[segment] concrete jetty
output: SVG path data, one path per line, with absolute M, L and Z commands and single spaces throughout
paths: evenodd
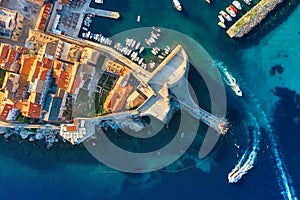
M 120 14 L 118 12 L 105 10 L 91 8 L 89 7 L 86 11 L 87 15 L 88 13 L 93 14 L 97 16 L 105 17 L 114 19 L 118 19 L 120 16 Z

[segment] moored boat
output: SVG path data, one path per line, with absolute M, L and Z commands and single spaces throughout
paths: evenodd
M 218 17 L 220 21 L 220 22 L 224 23 L 225 21 L 222 15 L 218 15 Z
M 85 36 L 87 38 L 89 38 L 91 33 L 92 32 L 88 31 Z
M 236 8 L 232 5 L 228 6 L 232 9 L 235 14 L 237 14 L 238 11 L 237 8 Z
M 234 0 L 232 3 L 233 7 L 234 5 L 238 10 L 242 10 L 242 6 L 240 2 L 236 0 Z
M 144 49 L 144 47 L 142 46 L 139 51 L 139 53 L 142 53 Z
M 150 46 L 151 46 L 151 41 L 149 39 L 145 39 L 146 44 Z
M 219 26 L 225 29 L 226 27 L 226 26 L 223 22 L 219 21 L 218 24 Z
M 158 28 L 154 26 L 151 28 L 157 32 L 161 32 L 161 29 Z
M 173 0 L 174 7 L 179 11 L 182 11 L 182 7 L 179 1 L 180 0 Z
M 227 13 L 232 17 L 236 17 L 236 14 L 230 6 L 229 5 L 226 9 Z
M 244 0 L 244 1 L 247 5 L 251 5 L 252 0 Z
M 139 49 L 140 45 L 140 42 L 138 42 L 135 47 L 136 50 Z
M 162 60 L 165 58 L 164 56 L 160 55 L 158 55 L 158 58 Z
M 227 21 L 232 21 L 232 19 L 225 11 L 221 10 L 220 13 Z

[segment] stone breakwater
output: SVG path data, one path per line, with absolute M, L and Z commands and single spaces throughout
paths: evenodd
M 283 2 L 283 0 L 262 0 L 244 15 L 235 23 L 228 29 L 226 33 L 232 38 L 234 37 L 239 38 L 250 32 L 250 30 L 261 22 L 267 15 L 270 11 L 274 10 L 277 5 Z

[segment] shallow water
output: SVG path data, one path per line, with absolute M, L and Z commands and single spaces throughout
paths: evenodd
M 280 157 L 283 161 L 284 170 L 292 180 L 292 186 L 299 197 L 300 177 L 299 165 L 300 161 L 299 153 L 300 147 L 299 124 L 300 115 L 299 108 L 300 101 L 298 76 L 299 72 L 298 62 L 300 54 L 299 30 L 300 6 L 282 24 L 263 37 L 256 35 L 252 40 L 238 41 L 230 40 L 221 28 L 217 26 L 217 14 L 220 9 L 225 7 L 231 1 L 217 1 L 210 5 L 203 1 L 181 0 L 184 10 L 181 14 L 173 8 L 172 1 L 142 1 L 125 0 L 121 3 L 114 1 L 105 1 L 105 9 L 119 11 L 121 15 L 121 20 L 97 19 L 95 29 L 108 36 L 114 35 L 126 30 L 146 26 L 156 26 L 173 29 L 189 36 L 201 44 L 214 59 L 222 60 L 235 76 L 245 94 L 243 98 L 238 98 L 227 88 L 228 117 L 232 123 L 231 133 L 221 139 L 213 154 L 203 160 L 198 159 L 197 155 L 198 147 L 196 142 L 179 161 L 163 170 L 156 172 L 144 174 L 129 174 L 121 173 L 106 167 L 97 162 L 83 147 L 72 147 L 66 144 L 59 144 L 49 151 L 43 144 L 34 144 L 27 142 L 20 143 L 15 137 L 6 143 L 2 137 L 0 144 L 1 148 L 0 159 L 0 193 L 2 199 L 42 199 L 64 198 L 85 199 L 142 199 L 196 199 L 225 199 L 284 199 L 284 188 L 280 185 L 282 174 L 276 167 L 276 161 L 267 136 L 270 132 L 264 123 L 261 111 L 266 114 L 274 134 L 274 141 L 280 153 Z M 261 129 L 260 149 L 254 167 L 236 184 L 227 184 L 227 175 L 253 141 L 249 140 L 244 126 L 251 126 L 246 112 L 254 113 Z M 199 97 L 205 88 L 192 68 L 189 77 Z M 273 65 L 282 65 L 283 73 L 278 73 L 272 76 L 270 70 Z M 176 173 L 171 173 L 182 165 L 195 167 Z M 209 109 L 209 99 L 201 98 L 200 105 Z M 193 61 L 197 63 L 197 56 L 193 56 L 193 52 L 189 52 Z M 136 15 L 141 15 L 141 23 L 136 22 Z M 201 126 L 199 133 L 205 130 L 205 126 Z M 261 110 L 255 106 L 261 104 Z M 240 145 L 239 150 L 234 144 Z

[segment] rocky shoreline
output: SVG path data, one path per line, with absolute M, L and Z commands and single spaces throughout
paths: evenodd
M 36 129 L 36 131 L 34 133 L 33 131 L 29 129 L 19 128 L 2 128 L 0 132 L 0 134 L 3 134 L 5 139 L 8 139 L 10 136 L 15 135 L 20 136 L 22 140 L 27 140 L 28 138 L 28 141 L 33 142 L 37 140 L 44 140 L 46 144 L 47 148 L 51 148 L 53 145 L 55 143 L 59 141 L 57 137 L 58 133 L 60 133 L 56 130 L 50 129 Z
M 268 13 L 275 9 L 277 5 L 283 2 L 283 0 L 273 0 L 265 1 L 267 0 L 262 0 L 255 6 L 244 15 L 234 24 L 227 30 L 227 34 L 232 38 L 234 37 L 236 38 L 240 38 L 244 36 L 244 35 L 248 33 L 256 26 L 266 17 Z

